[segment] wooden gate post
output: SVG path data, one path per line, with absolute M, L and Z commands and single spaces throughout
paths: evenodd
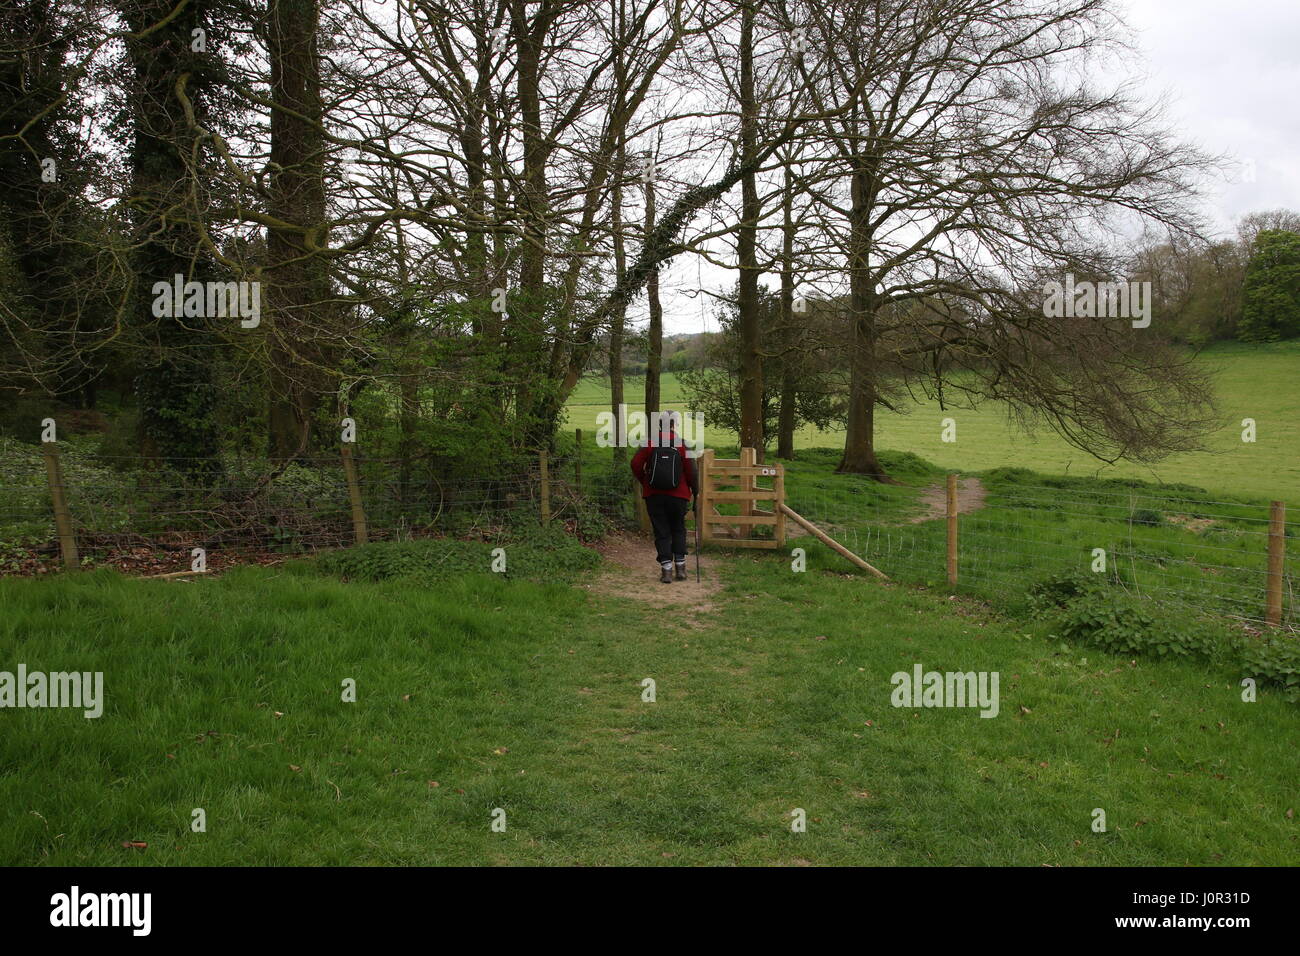
M 953 473 L 947 476 L 947 492 L 946 496 L 947 508 L 947 579 L 950 587 L 955 587 L 958 580 L 958 510 L 957 475 Z
M 546 449 L 542 449 L 539 454 L 540 472 L 540 511 L 542 524 L 548 523 L 550 519 L 550 486 L 548 453 Z
M 1266 622 L 1273 626 L 1281 626 L 1283 605 L 1282 596 L 1285 544 L 1285 502 L 1272 500 L 1270 508 L 1270 519 L 1268 537 L 1268 561 L 1266 599 Z
M 340 449 L 345 477 L 348 489 L 354 533 L 354 540 L 357 545 L 365 545 L 368 541 L 368 532 L 355 461 L 353 457 L 351 443 L 343 442 Z
M 67 503 L 64 482 L 56 442 L 46 441 L 42 445 L 55 521 L 63 563 L 67 570 L 79 570 L 80 564 L 71 515 Z
M 784 486 L 784 464 L 776 463 L 775 468 L 775 476 L 773 482 L 773 486 L 775 498 L 773 507 L 776 520 L 774 535 L 778 547 L 783 547 L 785 543 L 786 528 L 785 530 L 786 514 L 783 507 L 785 491 Z
M 756 464 L 756 451 L 752 448 L 746 447 L 740 449 L 740 463 L 743 468 L 753 468 Z M 739 484 L 742 491 L 747 492 L 753 492 L 757 486 L 756 478 L 751 474 L 745 474 L 741 476 Z M 741 516 L 754 516 L 754 502 L 751 498 L 739 501 L 739 511 Z M 744 532 L 744 528 L 737 528 L 738 535 Z
M 708 519 L 709 511 L 712 506 L 710 498 L 711 486 L 710 466 L 715 452 L 711 449 L 705 449 L 701 455 L 695 461 L 698 490 L 696 501 L 697 514 L 696 518 L 699 528 L 700 539 L 705 542 L 712 541 L 711 525 Z

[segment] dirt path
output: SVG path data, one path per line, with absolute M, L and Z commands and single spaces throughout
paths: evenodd
M 721 587 L 713 558 L 706 547 L 700 557 L 701 583 L 696 583 L 695 558 L 693 554 L 688 558 L 688 579 L 667 585 L 660 583 L 653 542 L 648 535 L 618 534 L 605 539 L 598 547 L 607 564 L 600 576 L 584 587 L 605 595 L 630 598 L 657 605 L 670 600 L 673 606 L 694 613 L 711 611 L 715 607 L 712 600 Z
M 919 500 L 925 510 L 920 514 L 909 519 L 912 524 L 947 517 L 946 497 L 947 493 L 945 484 L 937 483 L 925 489 Z M 978 478 L 967 478 L 958 480 L 957 503 L 957 510 L 960 515 L 984 508 L 987 492 Z

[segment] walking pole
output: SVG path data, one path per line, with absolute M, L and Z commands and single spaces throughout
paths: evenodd
M 700 535 L 700 524 L 698 504 L 698 493 L 693 497 L 693 507 L 695 515 L 695 536 L 696 540 L 695 545 L 695 550 L 697 578 L 697 584 L 700 583 L 700 562 L 699 551 L 701 538 Z

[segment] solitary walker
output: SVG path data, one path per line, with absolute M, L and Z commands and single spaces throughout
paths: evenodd
M 631 462 L 631 470 L 642 486 L 642 492 L 653 530 L 661 582 L 666 584 L 676 580 L 686 580 L 687 541 L 685 518 L 693 496 L 697 493 L 696 470 L 681 438 L 675 434 L 674 420 L 669 418 L 667 434 L 661 430 L 656 438 L 637 451 Z

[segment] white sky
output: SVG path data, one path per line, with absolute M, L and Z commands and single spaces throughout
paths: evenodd
M 1125 73 L 1138 78 L 1149 99 L 1165 98 L 1170 122 L 1188 142 L 1230 161 L 1225 178 L 1207 183 L 1203 210 L 1213 229 L 1231 235 L 1236 220 L 1245 213 L 1278 208 L 1300 211 L 1300 44 L 1300 3 L 1295 0 L 1255 0 L 1234 4 L 1220 0 L 1121 0 L 1141 58 L 1131 64 L 1116 64 Z M 736 273 L 699 264 L 693 256 L 683 255 L 671 265 L 661 281 L 667 335 L 716 329 L 712 300 L 688 294 L 702 286 L 719 292 L 734 283 Z M 628 315 L 639 327 L 644 325 L 644 296 Z M 776 276 L 763 277 L 769 288 L 776 286 Z
M 1128 0 L 1128 20 L 1146 57 L 1147 86 L 1152 96 L 1168 94 L 1170 115 L 1186 139 L 1215 154 L 1228 154 L 1241 164 L 1253 164 L 1254 182 L 1249 181 L 1249 165 L 1245 165 L 1207 194 L 1206 213 L 1226 233 L 1243 213 L 1276 208 L 1300 209 L 1300 5 L 1293 0 L 1253 0 L 1239 4 L 1201 0 Z

